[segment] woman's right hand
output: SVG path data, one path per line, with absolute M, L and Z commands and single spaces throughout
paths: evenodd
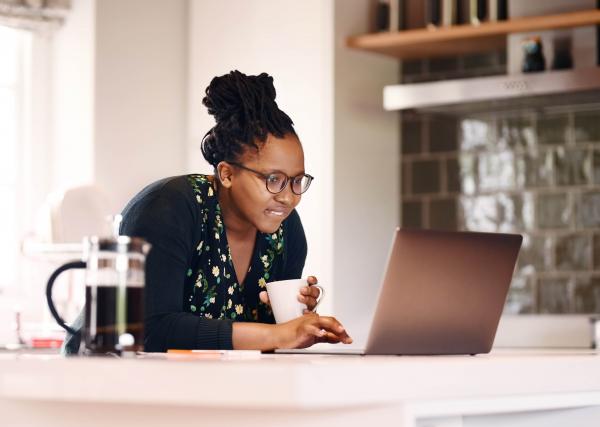
M 348 335 L 341 323 L 332 317 L 323 316 L 310 312 L 288 322 L 275 325 L 275 329 L 277 348 L 306 348 L 320 342 L 349 344 L 353 342 L 352 338 Z

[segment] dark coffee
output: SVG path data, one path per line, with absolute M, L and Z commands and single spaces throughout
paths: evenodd
M 84 335 L 87 351 L 94 354 L 115 353 L 119 354 L 123 351 L 143 351 L 144 319 L 144 286 L 127 286 L 121 291 L 119 287 L 114 285 L 98 285 L 96 286 L 86 286 L 85 325 Z

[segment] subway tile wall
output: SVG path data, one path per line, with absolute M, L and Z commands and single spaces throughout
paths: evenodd
M 401 222 L 404 227 L 523 233 L 524 241 L 505 310 L 510 313 L 600 313 L 600 105 L 566 107 L 547 111 L 525 110 L 456 115 L 402 112 L 402 197 Z

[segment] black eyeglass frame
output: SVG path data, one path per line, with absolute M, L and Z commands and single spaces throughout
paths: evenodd
M 292 192 L 297 195 L 301 195 L 305 193 L 309 188 L 314 178 L 311 174 L 306 174 L 299 175 L 292 177 L 288 176 L 282 172 L 273 173 L 265 174 L 261 172 L 247 167 L 240 163 L 227 161 L 230 164 L 253 173 L 259 176 L 265 180 L 265 185 L 267 190 L 272 194 L 278 194 L 282 192 L 290 182 L 292 183 L 290 186 Z M 285 180 L 281 187 L 280 191 L 274 192 L 270 188 L 269 190 L 268 180 L 270 176 L 277 175 L 275 174 L 284 176 Z M 306 177 L 308 180 L 305 190 L 299 193 L 294 190 L 293 181 L 299 177 Z

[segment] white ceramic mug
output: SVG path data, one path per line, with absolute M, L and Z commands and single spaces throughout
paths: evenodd
M 308 285 L 307 279 L 304 278 L 300 279 L 295 279 L 271 282 L 266 284 L 269 298 L 275 319 L 277 323 L 284 323 L 303 315 L 303 311 L 308 307 L 304 304 L 299 302 L 297 298 L 300 293 L 301 288 Z M 320 302 L 324 294 L 323 287 L 316 285 L 309 286 L 318 288 L 320 292 L 317 301 L 316 308 Z

